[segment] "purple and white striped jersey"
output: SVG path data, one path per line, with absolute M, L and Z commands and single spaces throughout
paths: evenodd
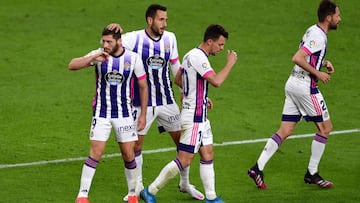
M 311 66 L 320 71 L 321 68 L 326 54 L 327 42 L 327 36 L 325 32 L 317 25 L 311 25 L 313 26 L 309 27 L 304 35 L 300 44 L 300 48 L 305 51 L 308 55 L 306 58 L 307 61 Z M 304 77 L 310 77 L 309 87 L 310 89 L 311 94 L 315 94 L 318 93 L 317 79 L 315 76 L 311 75 L 306 71 L 296 64 L 295 65 L 293 69 L 293 73 L 297 74 L 301 73 L 300 74 L 305 72 Z
M 128 50 L 124 49 L 123 53 L 117 57 L 110 56 L 106 62 L 93 62 L 90 64 L 95 66 L 96 84 L 96 91 L 93 102 L 93 116 L 95 117 L 112 118 L 127 117 L 131 116 L 131 109 L 130 86 L 131 78 L 134 73 L 139 80 L 145 79 L 146 76 L 141 59 L 137 54 Z M 100 49 L 94 50 L 84 57 L 92 55 L 104 50 L 101 47 Z
M 182 85 L 184 96 L 182 103 L 181 119 L 185 122 L 205 122 L 207 119 L 207 107 L 206 109 L 208 98 L 208 87 L 209 83 L 205 78 L 210 74 L 215 73 L 209 62 L 208 57 L 205 52 L 198 48 L 194 48 L 187 53 L 184 57 L 182 65 Z
M 161 35 L 159 39 L 153 39 L 147 34 L 145 30 L 137 30 L 139 31 L 128 32 L 122 36 L 122 42 L 124 47 L 136 53 L 141 56 L 142 60 L 147 76 L 149 95 L 148 106 L 158 106 L 175 103 L 174 94 L 172 88 L 172 82 L 170 78 L 170 73 L 169 66 L 179 60 L 176 37 L 174 33 L 166 31 Z M 133 90 L 134 95 L 132 95 L 133 99 L 133 106 L 140 106 L 139 88 L 135 78 Z M 178 70 L 171 65 L 173 75 L 175 75 Z

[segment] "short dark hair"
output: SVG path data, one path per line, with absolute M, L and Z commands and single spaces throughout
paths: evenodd
M 107 35 L 112 35 L 115 40 L 117 40 L 121 38 L 121 32 L 118 30 L 117 32 L 116 29 L 111 30 L 106 27 L 105 27 L 102 32 L 102 36 Z
M 229 35 L 227 31 L 220 25 L 216 24 L 212 24 L 208 26 L 204 34 L 203 42 L 205 42 L 209 39 L 210 39 L 214 40 L 219 38 L 221 36 L 226 37 L 224 38 L 228 39 Z
M 145 15 L 145 19 L 146 21 L 148 16 L 149 17 L 154 18 L 156 14 L 157 10 L 166 11 L 167 11 L 167 8 L 165 6 L 158 4 L 151 4 L 147 9 Z
M 337 6 L 333 1 L 329 0 L 322 0 L 319 5 L 317 13 L 318 17 L 318 21 L 320 22 L 324 22 L 326 17 L 330 15 L 332 15 L 336 13 L 336 8 Z

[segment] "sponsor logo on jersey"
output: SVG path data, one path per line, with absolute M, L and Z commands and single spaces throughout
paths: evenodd
M 309 43 L 309 48 L 312 48 L 316 46 L 316 42 L 313 40 L 312 39 Z
M 207 69 L 209 68 L 208 63 L 203 63 L 202 66 L 202 68 L 206 70 Z
M 124 76 L 122 74 L 115 70 L 116 71 L 109 72 L 105 74 L 105 80 L 109 83 L 107 84 L 114 85 L 119 85 L 123 82 L 124 78 Z
M 147 57 L 146 63 L 149 68 L 157 70 L 163 68 L 165 65 L 166 64 L 165 59 L 164 59 L 158 55 L 153 55 L 155 56 L 152 56 L 148 58 Z

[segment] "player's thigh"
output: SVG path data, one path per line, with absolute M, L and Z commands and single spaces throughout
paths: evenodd
M 138 139 L 135 121 L 134 121 L 133 117 L 126 117 L 124 118 L 117 118 L 111 119 L 111 123 L 114 129 L 115 135 L 117 142 L 123 143 L 128 142 L 133 142 L 137 140 Z
M 180 131 L 181 130 L 181 126 L 180 111 L 178 106 L 176 105 L 178 104 L 170 104 L 168 105 L 164 105 L 156 107 L 157 114 L 158 116 L 157 121 L 158 127 L 162 127 L 165 131 L 170 132 Z
M 111 120 L 106 118 L 97 117 L 93 117 L 92 122 L 92 124 L 90 130 L 90 140 L 100 141 L 104 141 L 106 142 L 109 138 L 111 131 L 112 127 Z
M 301 110 L 305 112 L 306 117 L 307 121 L 322 122 L 330 119 L 330 116 L 324 98 L 320 92 L 316 94 L 304 95 L 305 96 L 299 98 L 299 102 L 301 103 Z
M 155 107 L 149 106 L 148 108 L 147 106 L 146 120 L 146 124 L 144 129 L 138 132 L 139 135 L 146 135 L 149 130 L 150 129 L 152 124 L 156 118 L 157 116 L 155 111 Z M 134 107 L 133 113 L 135 120 L 136 125 L 137 123 L 137 121 L 141 113 L 141 108 L 139 107 Z

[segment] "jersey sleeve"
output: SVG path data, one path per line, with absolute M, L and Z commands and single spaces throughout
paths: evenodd
M 213 73 L 214 73 L 214 71 L 208 59 L 205 55 L 201 54 L 203 55 L 193 55 L 190 59 L 191 64 L 194 64 L 194 66 L 193 66 L 196 71 L 197 72 L 204 78 L 205 78 L 209 75 Z
M 309 30 L 305 35 L 301 48 L 303 50 L 309 55 L 313 54 L 313 53 L 321 51 L 321 50 L 323 47 L 325 42 L 324 41 L 320 34 L 316 33 L 316 31 L 314 30 Z
M 98 48 L 100 49 L 93 50 L 84 56 L 82 57 L 87 57 L 92 56 L 98 53 L 103 51 L 103 49 L 102 48 Z M 97 63 L 99 62 L 93 61 L 88 65 L 92 66 L 96 64 Z
M 173 40 L 173 45 L 170 58 L 171 69 L 174 76 L 175 76 L 181 66 L 179 58 L 178 51 L 177 42 L 175 34 L 172 34 Z
M 134 72 L 136 76 L 139 79 L 137 80 L 142 80 L 146 78 L 146 73 L 140 56 L 136 54 L 135 55 L 135 63 Z
M 136 42 L 136 40 L 137 36 L 136 31 L 131 31 L 133 32 L 128 32 L 122 35 L 122 43 L 123 47 L 129 50 L 133 50 L 135 46 Z

